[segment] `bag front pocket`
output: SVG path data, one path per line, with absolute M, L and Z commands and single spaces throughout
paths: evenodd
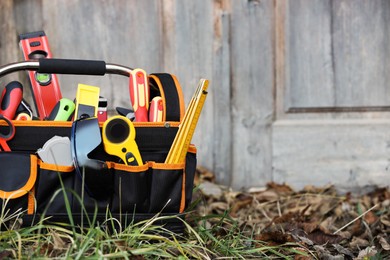
M 173 213 L 178 213 L 184 210 L 184 204 L 185 193 L 184 189 L 185 185 L 184 180 L 184 164 L 171 164 L 155 163 L 151 163 L 151 178 L 152 176 L 150 191 L 150 203 L 149 212 L 152 213 L 160 212 Z
M 41 161 L 39 161 L 39 176 L 38 180 L 36 196 L 37 204 L 37 213 L 44 213 L 48 215 L 52 215 L 58 213 L 66 213 L 66 204 L 69 203 L 68 205 L 72 205 L 73 196 L 71 192 L 74 188 L 75 172 L 73 166 L 61 166 L 52 164 L 48 164 Z
M 110 165 L 112 172 L 114 175 L 114 193 L 112 198 L 111 209 L 111 213 L 144 213 L 148 212 L 150 200 L 150 173 L 148 164 L 140 166 L 129 166 L 121 164 L 111 163 Z
M 0 152 L 0 163 L 1 167 L 0 172 L 0 197 L 2 201 L 0 208 L 9 209 L 11 213 L 21 210 L 27 210 L 27 214 L 33 214 L 35 211 L 35 192 L 34 188 L 37 180 L 37 158 L 35 155 L 7 152 Z

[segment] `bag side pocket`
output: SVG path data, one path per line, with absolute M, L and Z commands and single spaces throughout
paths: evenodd
M 0 197 L 2 201 L 0 208 L 10 209 L 10 214 L 20 210 L 27 210 L 27 214 L 33 214 L 35 211 L 35 188 L 37 177 L 37 158 L 35 155 L 3 152 L 0 155 L 0 163 L 1 167 L 0 172 Z
M 182 199 L 185 193 L 184 189 L 185 185 L 183 177 L 184 177 L 184 168 L 185 164 L 171 164 L 155 163 L 151 163 L 151 173 L 150 202 L 149 213 L 156 213 L 160 212 L 169 213 L 179 213 L 181 208 Z
M 39 175 L 36 194 L 37 208 L 37 212 L 42 214 L 43 213 L 50 215 L 66 213 L 66 205 L 68 200 L 69 205 L 72 205 L 73 196 L 71 192 L 74 188 L 75 173 L 73 166 L 62 166 L 51 164 L 45 163 L 39 160 Z
M 111 213 L 132 214 L 135 212 L 140 213 L 146 213 L 149 207 L 150 189 L 150 173 L 148 163 L 141 166 L 129 166 L 121 164 L 110 163 L 110 167 L 114 175 L 114 192 L 111 204 Z

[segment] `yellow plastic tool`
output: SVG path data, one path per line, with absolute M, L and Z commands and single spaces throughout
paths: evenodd
M 186 154 L 190 144 L 193 135 L 202 109 L 206 98 L 209 81 L 206 79 L 201 79 L 187 109 L 182 122 L 179 127 L 179 129 L 165 161 L 165 163 L 185 163 Z
M 127 165 L 141 165 L 143 164 L 141 156 L 137 145 L 135 141 L 136 134 L 134 126 L 130 119 L 126 117 L 118 115 L 119 116 L 114 116 L 105 121 L 103 125 L 102 133 L 104 148 L 107 153 L 121 158 L 123 162 Z
M 78 87 L 76 97 L 76 101 L 75 105 L 76 105 L 75 111 L 74 120 L 79 119 L 83 117 L 97 117 L 98 110 L 99 98 L 100 88 L 98 87 L 82 84 L 78 84 Z

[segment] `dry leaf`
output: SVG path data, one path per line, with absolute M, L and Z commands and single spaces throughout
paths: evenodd
M 389 216 L 383 215 L 385 216 L 381 216 L 380 219 L 381 223 L 388 227 L 390 227 L 390 221 L 388 217 Z
M 268 184 L 267 182 L 267 187 L 274 190 L 278 193 L 282 194 L 291 193 L 293 192 L 293 189 L 289 186 L 285 184 L 278 184 L 273 182 L 269 182 Z
M 357 237 L 353 237 L 351 242 L 349 244 L 350 247 L 353 248 L 363 248 L 369 246 L 369 242 L 367 240 Z
M 384 235 L 380 235 L 376 238 L 379 238 L 379 242 L 383 249 L 387 251 L 389 251 L 390 249 L 390 245 L 386 238 L 385 239 Z
M 197 166 L 195 174 L 195 177 L 194 182 L 197 187 L 199 184 L 204 182 L 207 181 L 211 182 L 215 182 L 215 177 L 214 173 L 209 170 L 205 167 L 201 166 Z
M 273 201 L 274 201 L 278 200 L 280 196 L 279 196 L 277 192 L 273 190 L 269 190 L 256 194 L 254 194 L 255 199 L 260 202 Z
M 375 246 L 370 246 L 372 247 L 368 247 L 361 251 L 359 253 L 358 257 L 356 258 L 357 260 L 364 259 L 374 256 L 377 254 L 377 249 L 376 251 Z
M 237 217 L 237 212 L 243 208 L 246 207 L 252 203 L 253 199 L 253 197 L 249 196 L 242 196 L 240 199 L 235 202 L 234 203 L 231 209 L 230 214 L 233 217 Z
M 370 225 L 374 223 L 378 220 L 378 217 L 371 211 L 367 212 L 364 216 L 364 220 L 366 221 L 366 223 Z
M 343 239 L 340 235 L 327 234 L 322 231 L 323 230 L 317 229 L 315 230 L 309 234 L 307 234 L 307 237 L 316 244 L 320 245 L 327 244 L 336 244 L 340 243 Z

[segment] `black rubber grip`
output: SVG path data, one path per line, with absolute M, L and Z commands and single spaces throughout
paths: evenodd
M 41 58 L 39 61 L 39 67 L 38 72 L 41 73 L 65 74 L 84 75 L 104 75 L 106 72 L 106 64 L 104 61 L 94 60 L 84 60 L 62 59 Z

